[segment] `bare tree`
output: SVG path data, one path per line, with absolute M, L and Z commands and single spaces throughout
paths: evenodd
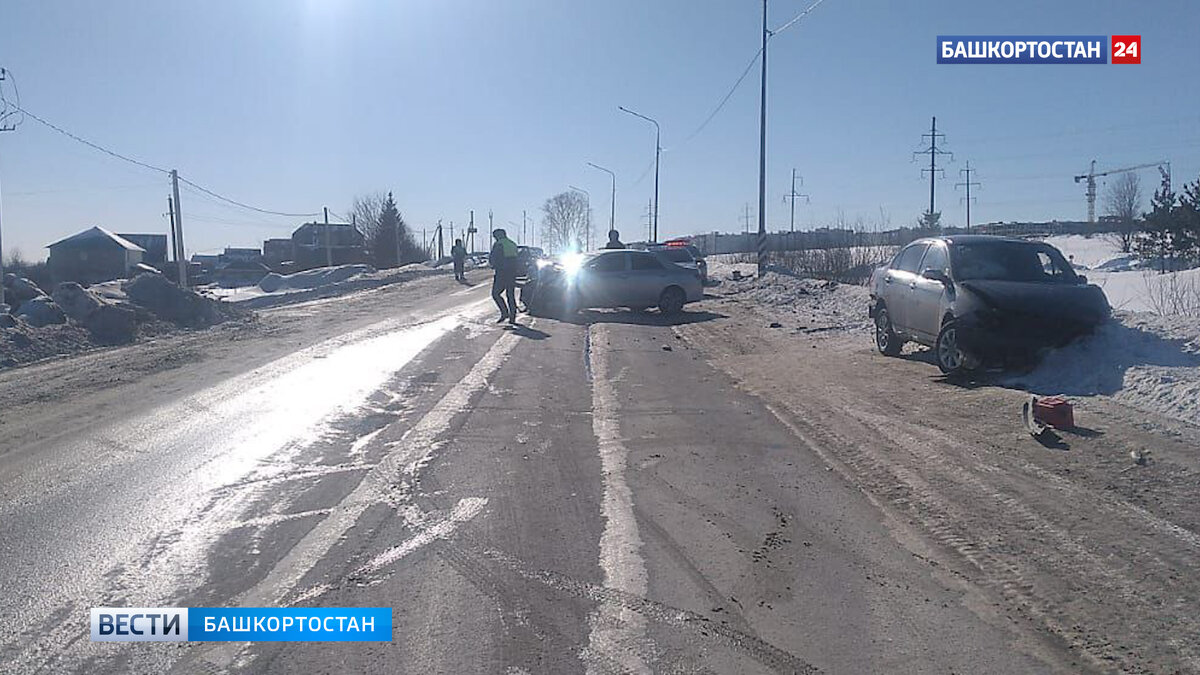
M 1131 252 L 1139 228 L 1138 217 L 1141 210 L 1142 197 L 1139 176 L 1131 171 L 1122 174 L 1107 186 L 1103 200 L 1105 215 L 1115 218 L 1116 231 L 1109 235 L 1113 242 L 1119 246 L 1121 253 L 1127 254 Z
M 363 233 L 366 247 L 368 251 L 374 251 L 378 248 L 377 243 L 381 236 L 380 222 L 386 199 L 386 194 L 378 191 L 354 197 L 352 202 L 350 213 L 358 229 Z
M 562 192 L 546 200 L 543 206 L 543 222 L 542 233 L 544 245 L 551 251 L 564 250 L 583 250 L 586 244 L 587 236 L 588 208 L 586 198 L 575 192 Z

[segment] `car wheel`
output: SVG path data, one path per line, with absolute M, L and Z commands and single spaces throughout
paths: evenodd
M 875 341 L 878 351 L 882 354 L 888 356 L 899 356 L 905 342 L 894 332 L 890 317 L 885 307 L 881 305 L 876 309 L 875 318 Z
M 950 320 L 943 325 L 937 337 L 934 348 L 936 362 L 940 370 L 947 375 L 957 374 L 974 369 L 978 364 L 978 360 L 971 354 L 963 350 L 960 341 L 959 328 L 956 321 Z
M 658 306 L 661 312 L 665 315 L 675 315 L 682 311 L 686 299 L 683 290 L 676 286 L 671 286 L 664 290 L 661 295 L 659 301 Z

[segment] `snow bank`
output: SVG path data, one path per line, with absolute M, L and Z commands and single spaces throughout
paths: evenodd
M 198 290 L 227 303 L 249 308 L 262 308 L 326 297 L 331 297 L 405 281 L 414 278 L 431 274 L 444 274 L 449 272 L 435 270 L 422 263 L 413 263 L 396 268 L 377 270 L 366 264 L 345 265 L 309 270 L 288 275 L 270 274 L 261 281 L 258 286 L 235 288 L 222 288 L 211 285 Z
M 1055 394 L 1082 396 L 1105 395 L 1136 408 L 1152 411 L 1200 426 L 1200 320 L 1188 317 L 1164 317 L 1146 313 L 1118 312 L 1113 320 L 1100 327 L 1094 334 L 1048 354 L 1033 371 L 1027 374 L 1006 376 L 1001 383 L 1044 395 Z
M 268 274 L 258 285 L 263 291 L 271 293 L 290 290 L 306 290 L 346 281 L 352 278 L 376 271 L 373 267 L 363 264 L 354 264 L 312 269 L 287 275 L 282 275 L 275 273 Z
M 760 311 L 793 328 L 809 332 L 832 330 L 869 330 L 871 322 L 867 314 L 868 292 L 866 287 L 798 277 L 785 270 L 772 267 L 760 278 L 751 278 L 739 281 L 732 280 L 735 271 L 746 277 L 756 274 L 756 266 L 748 263 L 717 263 L 709 265 L 709 277 L 720 282 L 718 293 L 731 298 L 746 298 L 756 303 Z

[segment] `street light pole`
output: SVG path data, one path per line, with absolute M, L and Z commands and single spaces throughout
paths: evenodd
M 661 131 L 659 123 L 655 120 L 649 117 L 623 107 L 619 106 L 620 110 L 650 122 L 655 125 L 656 131 L 655 179 L 654 199 L 652 239 L 657 243 L 658 237 L 659 190 L 659 166 L 661 150 Z
M 767 27 L 767 8 L 768 0 L 763 0 L 762 52 L 761 73 L 760 122 L 760 166 L 759 189 L 758 232 L 758 272 L 760 277 L 763 273 L 766 261 L 767 252 L 766 213 L 766 134 L 767 112 L 767 43 L 770 32 Z
M 609 174 L 612 182 L 610 212 L 610 231 L 615 230 L 615 189 L 616 185 L 615 180 L 615 173 L 608 169 L 591 162 L 586 163 L 591 167 L 600 170 Z
M 585 226 L 586 230 L 586 247 L 589 251 L 591 248 L 591 228 L 590 217 L 591 213 L 590 204 L 590 193 L 586 190 L 574 186 L 568 185 L 570 189 L 584 194 L 586 201 Z

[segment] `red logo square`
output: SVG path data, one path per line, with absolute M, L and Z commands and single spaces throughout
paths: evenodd
M 1111 35 L 1111 62 L 1114 64 L 1141 64 L 1141 35 Z

